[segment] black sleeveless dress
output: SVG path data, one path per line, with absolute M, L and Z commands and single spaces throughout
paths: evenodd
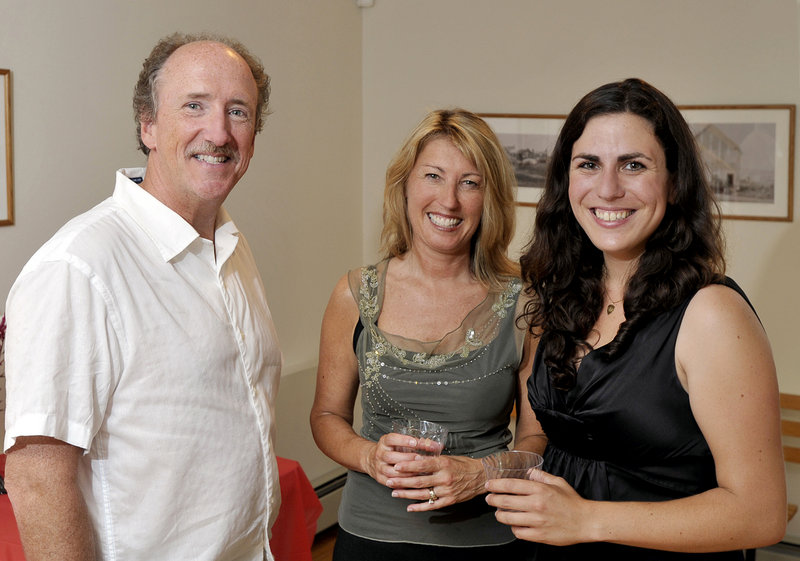
M 528 385 L 530 403 L 548 439 L 543 468 L 546 472 L 562 477 L 584 498 L 595 500 L 626 501 L 663 501 L 694 495 L 716 487 L 715 466 L 709 447 L 692 414 L 688 395 L 678 380 L 674 358 L 676 340 L 690 297 L 680 306 L 658 316 L 641 329 L 626 352 L 611 362 L 604 361 L 596 349 L 584 357 L 578 371 L 576 387 L 568 391 L 554 390 L 538 351 Z M 707 554 L 673 553 L 605 543 L 591 543 L 565 547 L 534 545 L 537 560 L 631 559 L 648 561 L 678 559 L 743 560 L 742 551 Z M 725 283 L 746 298 L 740 288 L 731 281 Z

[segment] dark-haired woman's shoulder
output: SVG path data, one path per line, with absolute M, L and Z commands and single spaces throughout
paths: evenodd
M 731 281 L 730 283 L 711 284 L 698 291 L 690 302 L 681 325 L 677 341 L 676 354 L 679 370 L 681 366 L 688 367 L 691 360 L 696 358 L 711 363 L 725 362 L 723 355 L 727 356 L 738 355 L 743 350 L 752 346 L 769 348 L 764 330 L 753 308 L 740 288 Z
M 675 349 L 676 370 L 681 383 L 688 393 L 692 413 L 712 452 L 719 489 L 720 500 L 731 498 L 732 508 L 741 509 L 741 513 L 760 512 L 759 516 L 751 519 L 742 530 L 771 540 L 785 528 L 785 495 L 776 370 L 766 333 L 752 308 L 740 292 L 723 284 L 712 284 L 698 291 L 689 304 L 679 331 Z
M 725 277 L 722 281 L 707 286 L 699 290 L 692 298 L 687 309 L 681 330 L 694 327 L 703 330 L 713 329 L 717 330 L 721 329 L 728 330 L 746 326 L 757 327 L 762 331 L 758 318 L 752 305 L 743 290 L 732 279 Z
M 746 393 L 764 396 L 775 389 L 775 367 L 767 335 L 754 310 L 742 292 L 726 284 L 713 284 L 700 289 L 690 302 L 680 327 L 676 343 L 675 359 L 678 376 L 693 403 L 698 399 L 706 400 L 709 395 L 717 395 L 721 401 L 724 394 L 742 396 Z

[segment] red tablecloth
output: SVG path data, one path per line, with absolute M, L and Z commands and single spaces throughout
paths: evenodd
M 14 515 L 10 501 L 7 494 L 5 495 L 0 495 L 0 560 L 7 561 L 26 561 L 23 552 Z M 6 457 L 4 454 L 0 454 L 0 476 L 4 476 L 5 461 Z
M 278 464 L 282 502 L 278 516 L 272 530 L 272 537 L 270 547 L 277 561 L 311 561 L 311 547 L 316 531 L 317 520 L 322 511 L 322 507 L 307 477 L 297 461 L 277 457 Z M 0 561 L 25 561 L 15 519 L 8 495 L 0 495 Z M 5 455 L 0 454 L 0 476 L 4 475 Z
M 282 501 L 278 516 L 273 526 L 270 548 L 277 561 L 311 561 L 311 548 L 316 532 L 317 521 L 322 511 L 322 506 L 307 477 L 297 461 L 277 457 L 278 464 Z

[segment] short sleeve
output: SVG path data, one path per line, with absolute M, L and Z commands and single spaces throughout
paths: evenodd
M 48 436 L 68 443 L 88 451 L 105 415 L 112 389 L 118 380 L 121 369 L 121 352 L 110 293 L 82 262 L 65 260 L 39 262 L 26 267 L 10 291 L 7 303 L 6 376 L 7 407 L 4 450 L 13 446 L 18 436 Z

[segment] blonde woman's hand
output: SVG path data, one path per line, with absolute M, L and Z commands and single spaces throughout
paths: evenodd
M 382 485 L 390 486 L 388 480 L 397 481 L 410 475 L 397 470 L 395 466 L 399 463 L 413 461 L 417 454 L 413 452 L 404 452 L 403 448 L 417 448 L 417 439 L 409 436 L 395 433 L 384 434 L 377 443 L 371 443 L 366 454 L 366 459 L 361 463 L 365 466 L 363 471 Z
M 394 467 L 397 477 L 388 477 L 386 485 L 393 488 L 392 497 L 417 501 L 406 507 L 409 512 L 430 511 L 471 499 L 485 492 L 484 484 L 486 480 L 482 464 L 480 460 L 459 456 L 425 456 L 417 455 L 409 461 L 398 462 Z

